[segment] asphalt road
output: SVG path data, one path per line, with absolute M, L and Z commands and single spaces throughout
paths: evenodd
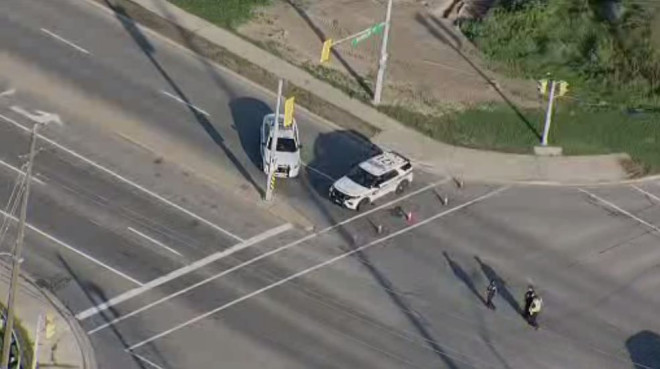
M 58 114 L 64 124 L 43 127 L 30 201 L 25 268 L 78 315 L 95 348 L 101 368 L 531 368 L 660 368 L 658 240 L 660 221 L 660 183 L 592 188 L 527 187 L 469 183 L 459 189 L 453 182 L 417 171 L 414 185 L 404 197 L 389 197 L 361 215 L 337 208 L 324 198 L 330 180 L 373 151 L 369 143 L 300 112 L 298 116 L 308 168 L 299 180 L 277 182 L 277 205 L 264 205 L 259 199 L 264 177 L 258 169 L 258 129 L 262 115 L 273 110 L 273 96 L 84 1 L 11 0 L 0 4 L 0 200 L 4 204 L 10 197 L 28 146 L 28 130 L 44 111 Z M 519 315 L 521 296 L 531 282 L 545 299 L 540 331 L 529 328 Z M 502 281 L 495 312 L 486 309 L 481 298 L 490 278 Z M 11 221 L 1 249 L 11 247 L 15 224 Z M 315 227 L 313 231 L 290 225 L 302 217 Z M 396 210 L 400 206 L 414 215 L 407 221 Z

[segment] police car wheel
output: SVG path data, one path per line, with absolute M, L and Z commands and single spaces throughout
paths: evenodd
M 357 211 L 359 212 L 366 208 L 370 203 L 369 199 L 365 198 L 366 199 L 361 200 L 358 204 L 356 208 Z
M 396 189 L 396 194 L 401 194 L 406 191 L 409 185 L 409 182 L 406 180 L 402 180 L 398 185 Z

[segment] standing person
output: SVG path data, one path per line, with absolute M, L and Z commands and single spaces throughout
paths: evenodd
M 542 300 L 540 296 L 535 296 L 530 306 L 529 311 L 529 316 L 528 323 L 534 327 L 536 329 L 540 328 L 539 327 L 538 322 L 538 316 L 541 311 L 542 307 Z
M 486 306 L 490 309 L 495 310 L 495 306 L 492 301 L 495 296 L 497 293 L 497 285 L 495 279 L 491 279 L 489 284 L 486 290 Z
M 523 312 L 523 316 L 527 321 L 529 317 L 529 310 L 534 298 L 535 296 L 536 298 L 536 293 L 532 285 L 529 285 L 524 297 L 525 302 Z

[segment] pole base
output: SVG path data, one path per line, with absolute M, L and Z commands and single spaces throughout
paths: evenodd
M 552 146 L 536 146 L 535 145 L 534 150 L 535 155 L 540 156 L 561 156 L 562 154 L 562 147 Z

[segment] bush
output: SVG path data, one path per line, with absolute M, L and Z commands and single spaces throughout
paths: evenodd
M 510 75 L 539 79 L 549 74 L 554 78 L 569 81 L 574 96 L 586 101 L 599 103 L 603 101 L 616 105 L 629 106 L 656 106 L 660 100 L 660 60 L 651 43 L 651 26 L 652 12 L 640 3 L 624 0 L 625 12 L 617 19 L 613 19 L 603 12 L 603 2 L 592 0 L 545 0 L 515 1 L 502 2 L 483 22 L 476 21 L 464 23 L 462 30 L 477 46 L 493 64 L 494 68 Z

